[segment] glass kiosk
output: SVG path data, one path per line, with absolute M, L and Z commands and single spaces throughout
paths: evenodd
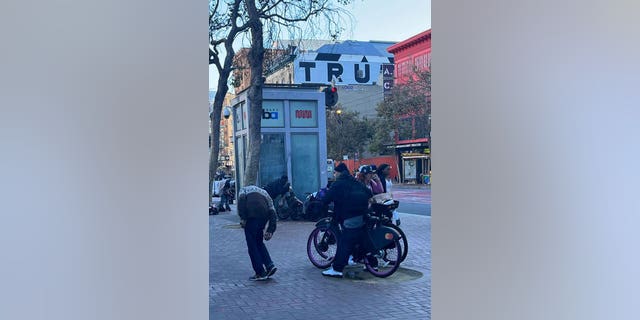
M 324 94 L 319 87 L 297 86 L 290 86 L 286 87 L 265 85 L 263 91 L 263 105 L 261 125 L 262 141 L 257 185 L 261 186 L 286 174 L 290 180 L 297 197 L 303 201 L 307 193 L 312 193 L 326 186 L 328 177 L 326 167 L 327 153 L 326 130 L 326 116 L 324 98 Z M 248 109 L 251 103 L 248 99 L 248 90 L 243 90 L 232 101 L 234 121 L 234 141 L 237 190 L 243 186 L 243 181 L 246 170 L 249 143 L 248 126 Z

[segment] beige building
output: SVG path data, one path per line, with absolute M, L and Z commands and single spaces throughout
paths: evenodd
M 220 125 L 220 138 L 219 142 L 220 146 L 218 160 L 218 167 L 223 170 L 228 174 L 233 175 L 235 171 L 234 161 L 235 163 L 233 140 L 233 120 L 230 116 L 227 120 L 222 115 Z M 224 113 L 224 107 L 231 105 L 231 100 L 236 96 L 231 93 L 227 93 L 223 105 L 223 115 Z M 210 113 L 212 109 L 213 99 L 209 100 Z

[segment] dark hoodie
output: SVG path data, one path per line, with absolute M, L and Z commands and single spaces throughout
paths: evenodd
M 289 188 L 288 177 L 285 175 L 280 178 L 269 183 L 265 186 L 262 188 L 267 191 L 267 192 L 273 201 L 276 197 L 283 194 L 287 192 Z
M 336 179 L 327 192 L 323 200 L 324 204 L 327 205 L 332 202 L 334 203 L 334 211 L 337 221 L 342 223 L 344 220 L 365 214 L 368 206 L 368 201 L 373 195 L 371 191 L 364 186 L 346 171 L 341 173 Z

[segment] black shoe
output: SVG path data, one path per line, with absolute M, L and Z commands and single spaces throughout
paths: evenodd
M 226 206 L 226 211 L 231 211 L 231 208 L 228 206 Z
M 256 274 L 248 279 L 251 281 L 264 281 L 268 279 L 269 278 L 265 275 L 258 275 Z
M 267 278 L 269 278 L 275 274 L 278 269 L 276 268 L 278 267 L 272 266 L 268 268 L 267 269 Z

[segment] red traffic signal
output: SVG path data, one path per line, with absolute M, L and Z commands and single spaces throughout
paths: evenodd
M 337 88 L 332 86 L 333 87 L 328 87 L 323 90 L 325 94 L 325 105 L 328 107 L 333 107 L 338 101 L 338 95 Z

